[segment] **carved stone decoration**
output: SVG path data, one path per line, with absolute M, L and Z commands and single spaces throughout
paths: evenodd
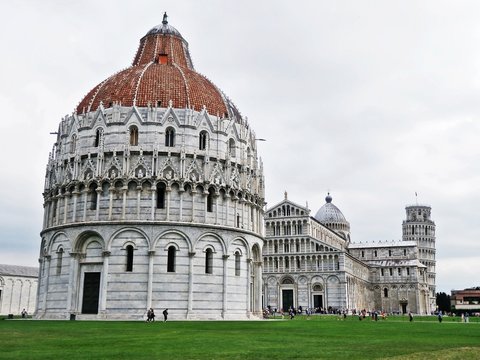
M 147 162 L 142 152 L 140 154 L 137 160 L 134 164 L 130 169 L 129 176 L 132 177 L 137 177 L 141 178 L 146 177 L 150 177 L 152 176 L 152 172 L 150 166 Z
M 122 168 L 123 168 L 122 164 L 118 158 L 115 151 L 114 152 L 112 157 L 105 168 L 106 169 L 103 175 L 108 178 L 113 179 L 122 175 Z
M 171 156 L 168 156 L 163 162 L 160 166 L 157 172 L 157 176 L 161 177 L 169 181 L 170 180 L 177 179 L 178 177 L 179 172 L 178 168 L 174 164 Z
M 222 165 L 217 161 L 210 175 L 209 182 L 213 184 L 221 186 L 225 186 L 225 177 L 224 177 Z
M 195 159 L 192 159 L 185 173 L 185 178 L 194 183 L 201 182 L 202 177 L 203 173 L 199 166 L 198 165 Z
M 91 160 L 90 152 L 83 167 L 81 175 L 81 179 L 88 181 L 89 180 L 94 178 L 95 176 L 96 170 L 96 166 L 92 159 Z

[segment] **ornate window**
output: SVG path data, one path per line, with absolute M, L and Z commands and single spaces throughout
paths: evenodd
M 208 274 L 212 274 L 213 272 L 213 252 L 211 248 L 207 248 L 205 252 L 205 273 Z
M 176 254 L 176 249 L 173 245 L 168 248 L 167 271 L 168 272 L 175 272 Z
M 384 288 L 384 297 L 387 298 L 388 298 L 388 288 Z
M 130 134 L 130 145 L 133 146 L 138 146 L 138 128 L 135 126 L 131 126 L 129 130 Z
M 208 146 L 208 135 L 207 131 L 201 131 L 199 137 L 199 150 L 206 150 Z
M 213 204 L 214 196 L 215 192 L 213 188 L 211 188 L 208 190 L 207 201 L 207 212 L 212 212 L 213 210 Z
M 99 147 L 101 143 L 103 131 L 100 127 L 99 129 L 96 130 L 95 140 L 94 143 L 94 147 Z
M 241 261 L 240 263 L 241 256 L 238 250 L 237 252 L 236 250 L 235 255 L 235 276 L 240 276 L 240 275 Z
M 128 272 L 132 272 L 133 270 L 133 262 L 134 248 L 132 245 L 128 245 L 126 248 L 126 271 Z
M 62 266 L 63 256 L 64 251 L 63 248 L 59 248 L 57 252 L 57 258 L 56 271 L 56 275 L 60 275 L 62 270 Z
M 89 209 L 92 210 L 96 210 L 97 207 L 98 195 L 96 190 L 97 186 L 95 183 L 93 183 L 89 186 L 90 198 L 90 205 Z
M 165 207 L 165 197 L 166 187 L 164 183 L 159 183 L 157 184 L 156 205 L 157 209 L 164 209 Z
M 174 129 L 170 127 L 171 128 L 167 128 L 165 134 L 165 146 L 168 147 L 174 147 L 175 145 L 175 131 Z
M 229 139 L 229 148 L 228 152 L 230 156 L 230 157 L 234 158 L 236 155 L 236 148 L 234 139 Z
M 73 134 L 71 138 L 70 149 L 70 153 L 74 153 L 76 151 L 76 147 L 77 137 L 75 133 L 74 136 Z

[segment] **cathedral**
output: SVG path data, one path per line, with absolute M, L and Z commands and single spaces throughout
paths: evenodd
M 390 313 L 411 313 L 424 314 L 431 313 L 435 308 L 435 224 L 431 219 L 431 207 L 423 205 L 406 206 L 406 218 L 403 222 L 402 241 L 357 243 L 351 242 L 350 225 L 341 211 L 333 203 L 329 193 L 326 198 L 326 202 L 312 218 L 309 208 L 290 201 L 286 192 L 284 200 L 265 211 L 265 241 L 263 249 L 263 288 L 264 304 L 272 309 L 285 310 L 292 308 L 314 309 L 318 312 L 354 311 L 384 311 Z
M 141 319 L 149 308 L 168 309 L 174 319 L 246 319 L 261 313 L 262 299 L 261 249 L 263 245 L 264 183 L 262 164 L 258 157 L 255 132 L 230 99 L 208 79 L 196 71 L 191 60 L 188 44 L 179 31 L 170 25 L 165 14 L 161 24 L 152 28 L 141 38 L 132 65 L 114 74 L 93 87 L 80 102 L 72 114 L 62 119 L 58 127 L 57 138 L 48 160 L 44 190 L 44 215 L 41 236 L 40 263 L 36 317 L 44 319 Z
M 402 242 L 352 243 L 349 223 L 329 197 L 313 218 L 309 209 L 286 199 L 266 211 L 263 166 L 257 152 L 257 138 L 253 129 L 231 100 L 207 78 L 194 69 L 187 42 L 178 30 L 170 25 L 165 14 L 161 24 L 152 28 L 141 38 L 131 66 L 115 73 L 92 88 L 79 103 L 72 114 L 60 120 L 56 140 L 48 160 L 44 188 L 44 211 L 39 260 L 39 275 L 35 316 L 40 319 L 142 319 L 150 307 L 157 310 L 167 308 L 174 319 L 249 319 L 261 316 L 263 307 L 283 308 L 298 307 L 333 310 L 378 309 L 394 312 L 427 313 L 434 307 L 435 287 L 435 228 L 428 206 L 408 206 Z

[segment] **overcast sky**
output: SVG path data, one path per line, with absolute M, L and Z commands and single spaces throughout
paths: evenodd
M 42 191 L 48 154 L 55 140 L 49 132 L 56 131 L 61 118 L 72 111 L 88 91 L 105 78 L 130 65 L 141 37 L 162 21 L 163 12 L 168 11 L 170 24 L 178 29 L 188 42 L 196 70 L 207 76 L 233 100 L 259 137 L 268 139 L 258 145 L 265 167 L 266 201 L 272 206 L 282 200 L 286 189 L 290 200 L 300 204 L 308 203 L 313 215 L 323 205 L 327 190 L 350 223 L 353 242 L 400 240 L 406 205 L 418 202 L 432 206 L 432 217 L 437 226 L 437 292 L 479 286 L 480 242 L 480 148 L 479 144 L 480 126 L 480 2 L 452 1 L 198 1 L 89 1 L 19 0 L 2 3 L 0 75 L 1 142 L 2 166 L 0 181 L 0 263 L 37 266 L 43 211 Z

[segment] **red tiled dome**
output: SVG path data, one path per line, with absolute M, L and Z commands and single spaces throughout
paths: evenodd
M 166 107 L 171 100 L 173 108 L 192 108 L 198 111 L 205 107 L 210 114 L 224 116 L 236 116 L 240 121 L 240 115 L 233 105 L 216 86 L 203 76 L 196 72 L 192 64 L 188 48 L 188 44 L 177 30 L 167 23 L 165 14 L 162 24 L 153 28 L 142 38 L 132 66 L 111 76 L 92 89 L 84 98 L 76 109 L 77 113 L 83 113 L 96 110 L 102 101 L 104 107 L 110 107 L 116 103 L 125 106 L 137 106 L 144 107 L 148 105 Z

